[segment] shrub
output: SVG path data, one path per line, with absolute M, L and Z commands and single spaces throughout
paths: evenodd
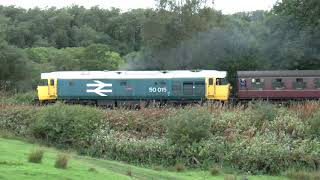
M 25 136 L 29 135 L 29 128 L 33 122 L 36 116 L 38 109 L 30 106 L 26 106 L 6 105 L 2 105 L 4 104 L 0 105 L 0 128 L 3 132 L 5 130 L 14 134 L 14 135 Z
M 32 150 L 29 155 L 28 157 L 28 161 L 32 163 L 41 163 L 42 161 L 43 156 L 44 152 L 44 150 L 42 149 L 34 149 L 36 150 Z
M 30 105 L 35 103 L 35 97 L 37 96 L 36 91 L 30 91 L 28 92 L 23 93 L 7 94 L 2 94 L 0 91 L 0 103 L 4 104 L 19 105 L 23 104 L 26 105 Z
M 184 145 L 187 144 L 191 144 L 195 142 L 198 142 L 207 137 L 208 137 L 211 124 L 211 114 L 204 108 L 188 108 L 180 110 L 175 114 L 170 116 L 167 121 L 166 123 L 167 135 L 170 140 L 173 144 L 180 144 Z
M 49 143 L 55 144 L 61 147 L 73 147 L 79 150 L 83 150 L 89 147 L 94 138 L 92 135 L 102 126 L 104 115 L 103 111 L 97 108 L 87 107 L 76 105 L 68 105 L 57 103 L 57 104 L 45 107 L 41 109 L 32 128 L 33 135 L 38 138 L 45 140 Z
M 320 138 L 320 130 L 319 132 L 320 126 L 320 110 L 319 110 L 311 117 L 310 122 L 310 128 L 309 132 L 311 136 Z
M 277 113 L 277 109 L 276 105 L 272 104 L 268 102 L 262 101 L 253 101 L 249 103 L 249 110 L 250 108 L 253 113 L 254 111 L 255 118 L 258 118 L 255 120 L 266 121 L 271 121 L 276 117 Z
M 216 176 L 220 174 L 220 169 L 217 167 L 214 167 L 210 168 L 210 173 L 212 176 Z
M 112 129 L 118 131 L 129 132 L 138 135 L 142 137 L 157 136 L 162 136 L 165 132 L 162 121 L 170 114 L 174 111 L 174 109 L 160 108 L 143 108 L 138 111 L 134 110 L 117 109 L 116 111 L 106 111 L 106 119 Z
M 55 162 L 55 168 L 64 169 L 66 169 L 67 168 L 69 159 L 67 155 L 65 154 L 58 154 Z
M 90 172 L 97 172 L 97 170 L 93 167 L 92 167 L 87 170 Z
M 130 166 L 127 170 L 126 174 L 128 174 L 126 175 L 131 177 L 132 175 L 132 170 Z
M 224 180 L 237 180 L 237 177 L 234 175 L 225 175 L 224 178 Z
M 289 179 L 296 180 L 319 180 L 320 178 L 320 172 L 313 172 L 301 171 L 291 170 L 285 173 L 285 174 Z
M 186 169 L 184 164 L 182 163 L 176 163 L 175 168 L 175 169 L 177 172 L 181 172 L 185 170 Z

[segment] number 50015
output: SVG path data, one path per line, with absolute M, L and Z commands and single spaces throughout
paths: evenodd
M 149 92 L 152 93 L 158 93 L 156 92 L 161 93 L 166 93 L 167 92 L 167 88 L 165 87 L 157 87 L 159 88 L 155 87 L 149 87 Z

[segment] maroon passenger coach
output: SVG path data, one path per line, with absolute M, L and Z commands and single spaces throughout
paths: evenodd
M 259 99 L 281 100 L 292 99 L 292 100 L 299 99 L 320 99 L 320 70 L 286 70 L 282 71 L 237 71 L 237 95 L 240 100 Z

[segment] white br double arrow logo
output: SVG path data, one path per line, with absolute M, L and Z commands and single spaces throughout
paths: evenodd
M 90 93 L 95 93 L 99 95 L 100 96 L 107 96 L 107 95 L 103 93 L 110 93 L 113 91 L 110 89 L 103 89 L 106 87 L 112 87 L 112 84 L 107 84 L 97 80 L 93 81 L 97 84 L 87 84 L 87 87 L 97 87 L 94 89 L 87 89 L 87 91 L 85 92 Z

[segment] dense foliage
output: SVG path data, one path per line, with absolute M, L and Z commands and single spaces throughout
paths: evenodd
M 0 89 L 5 90 L 22 90 L 35 88 L 40 72 L 59 70 L 80 70 L 153 69 L 210 69 L 227 70 L 232 78 L 236 70 L 281 69 L 320 69 L 320 22 L 320 0 L 284 0 L 276 4 L 270 12 L 260 11 L 225 15 L 209 6 L 202 0 L 183 1 L 169 0 L 157 0 L 158 6 L 154 9 L 136 9 L 126 12 L 122 12 L 118 9 L 102 9 L 98 7 L 87 8 L 75 6 L 59 9 L 53 8 L 43 9 L 35 8 L 26 10 L 21 8 L 0 6 Z
M 188 167 L 212 168 L 212 166 L 231 167 L 247 173 L 267 173 L 274 174 L 291 169 L 305 169 L 314 170 L 319 169 L 320 145 L 318 130 L 319 126 L 319 113 L 320 107 L 319 103 L 309 102 L 304 105 L 296 105 L 278 108 L 273 105 L 262 103 L 251 105 L 245 109 L 239 107 L 228 109 L 216 109 L 211 112 L 205 107 L 197 107 L 182 109 L 145 109 L 141 111 L 123 110 L 102 110 L 90 107 L 64 105 L 60 104 L 44 107 L 37 107 L 2 104 L 0 111 L 0 125 L 1 131 L 6 131 L 16 135 L 34 139 L 57 147 L 72 148 L 83 154 L 139 164 L 169 166 L 181 163 Z M 268 112 L 274 114 L 269 116 Z
M 186 110 L 181 110 L 175 114 L 172 115 L 167 119 L 166 126 L 168 137 L 168 139 L 172 142 L 170 143 L 182 145 L 191 144 L 195 142 L 199 142 L 203 140 L 209 136 L 209 131 L 211 123 L 211 119 L 212 119 L 208 111 L 204 109 L 194 109 L 196 110 L 188 109 L 184 109 Z
M 74 106 L 67 106 L 60 104 L 55 104 L 55 105 L 44 108 L 40 110 L 31 126 L 31 133 L 36 137 L 44 140 L 49 143 L 53 143 L 61 147 L 74 147 L 78 149 L 84 149 L 91 145 L 93 138 L 92 134 L 93 134 L 101 128 L 107 126 L 102 124 L 104 115 L 99 109 L 92 108 L 88 107 Z

